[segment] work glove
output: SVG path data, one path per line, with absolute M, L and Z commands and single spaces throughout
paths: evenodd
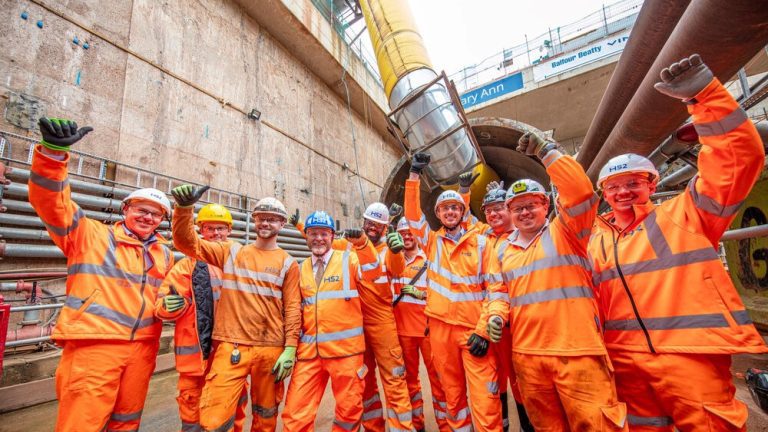
M 181 207 L 192 207 L 211 186 L 204 186 L 196 189 L 193 185 L 185 184 L 174 188 L 171 192 L 177 204 Z
M 404 242 L 402 236 L 398 232 L 393 229 L 391 225 L 388 227 L 389 231 L 386 237 L 386 242 L 388 247 L 392 252 L 396 254 L 402 251 L 404 247 Z
M 473 332 L 473 334 L 469 338 L 467 344 L 470 348 L 469 349 L 470 354 L 476 357 L 484 357 L 487 353 L 489 345 L 489 341 Z
M 492 190 L 503 189 L 504 185 L 504 181 L 499 182 L 497 181 L 491 181 L 486 187 L 486 193 L 492 191 Z
M 403 207 L 396 203 L 392 203 L 389 208 L 389 212 L 390 220 L 394 220 L 401 215 L 403 211 Z
M 420 174 L 423 170 L 430 162 L 431 158 L 430 154 L 426 153 L 416 153 L 412 156 L 411 163 L 410 172 L 417 173 L 415 174 Z
M 458 176 L 458 183 L 461 188 L 470 188 L 471 186 L 480 174 L 481 173 L 473 173 L 473 171 L 469 171 L 463 173 Z
M 171 313 L 178 311 L 184 308 L 185 304 L 185 300 L 184 297 L 179 295 L 175 288 L 172 285 L 170 288 L 170 294 L 166 295 L 163 299 L 163 307 L 166 312 Z
M 701 58 L 698 54 L 694 54 L 675 63 L 674 63 L 660 72 L 660 77 L 662 81 L 653 85 L 657 91 L 668 96 L 686 101 L 688 101 L 693 98 L 713 80 L 714 76 L 712 72 L 703 62 Z
M 346 229 L 344 232 L 344 238 L 348 240 L 354 246 L 357 248 L 362 247 L 365 243 L 367 239 L 362 230 L 358 229 Z
M 492 342 L 499 342 L 502 337 L 503 319 L 498 316 L 492 316 L 489 320 L 487 324 L 487 331 Z
M 40 117 L 39 122 L 39 128 L 42 135 L 41 145 L 52 150 L 68 152 L 71 146 L 93 130 L 93 128 L 88 126 L 79 128 L 74 121 L 64 119 Z
M 417 299 L 422 300 L 426 297 L 426 292 L 420 290 L 413 285 L 406 285 L 402 287 L 401 292 L 402 293 L 409 296 L 413 297 Z
M 534 155 L 541 159 L 550 151 L 559 148 L 556 142 L 548 141 L 543 137 L 533 132 L 526 132 L 518 141 L 518 145 L 516 150 L 527 155 Z
M 283 380 L 289 376 L 295 363 L 296 347 L 286 346 L 270 372 L 275 376 L 274 382 L 277 383 Z
M 296 226 L 299 221 L 299 210 L 298 207 L 295 211 L 295 213 L 291 215 L 288 219 L 288 223 L 291 225 L 292 225 Z

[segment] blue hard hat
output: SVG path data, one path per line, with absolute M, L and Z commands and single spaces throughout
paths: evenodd
M 308 216 L 305 222 L 305 230 L 312 228 L 326 228 L 331 230 L 335 232 L 335 221 L 329 214 L 324 211 L 315 211 Z

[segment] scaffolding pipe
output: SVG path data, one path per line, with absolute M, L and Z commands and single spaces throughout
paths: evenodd
M 19 340 L 6 342 L 5 347 L 8 348 L 13 348 L 28 345 L 33 345 L 37 344 L 51 341 L 51 336 L 43 336 L 45 337 L 40 337 L 28 339 Z
M 719 0 L 698 0 L 688 7 L 640 85 L 636 93 L 589 167 L 588 174 L 595 181 L 601 167 L 612 157 L 622 153 L 650 154 L 662 140 L 680 125 L 689 115 L 684 104 L 656 91 L 653 84 L 659 81 L 659 74 L 662 69 L 677 61 L 694 53 L 698 53 L 713 72 L 722 81 L 727 81 L 768 42 L 768 10 L 764 1 L 744 0 L 732 0 L 725 3 Z
M 64 303 L 55 303 L 53 304 L 41 304 L 33 305 L 17 306 L 13 306 L 10 308 L 10 312 L 22 312 L 42 310 L 55 309 L 59 309 L 63 307 Z
M 58 279 L 67 277 L 67 272 L 65 268 L 61 270 L 36 270 L 30 271 L 10 272 L 6 273 L 4 272 L 0 272 L 0 281 L 6 281 L 24 279 L 22 280 L 43 279 Z
M 688 6 L 691 0 L 658 0 L 654 1 L 645 1 L 629 36 L 629 40 L 616 66 L 578 153 L 577 160 L 587 169 L 598 152 L 646 75 L 656 57 Z
M 768 237 L 768 224 L 755 226 L 726 231 L 721 238 L 721 241 L 726 241 L 741 240 L 753 238 L 758 237 Z

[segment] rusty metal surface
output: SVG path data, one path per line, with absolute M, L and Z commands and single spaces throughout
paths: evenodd
M 638 91 L 632 99 L 589 168 L 588 173 L 593 180 L 597 177 L 599 170 L 608 159 L 618 154 L 630 152 L 647 155 L 669 134 L 679 126 L 688 116 L 685 105 L 656 91 L 652 85 L 658 81 L 658 73 L 670 64 L 697 52 L 722 82 L 728 80 L 768 42 L 768 0 L 736 0 L 725 2 L 714 0 L 698 0 L 688 7 L 640 85 Z
M 630 34 L 630 38 L 618 62 L 580 149 L 577 159 L 585 168 L 590 165 L 636 91 L 672 31 L 690 2 L 690 0 L 647 0 L 643 5 L 636 22 Z

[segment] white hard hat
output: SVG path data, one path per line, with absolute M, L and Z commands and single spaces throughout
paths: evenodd
M 285 219 L 287 219 L 287 212 L 285 206 L 280 201 L 275 198 L 271 197 L 266 197 L 268 198 L 263 198 L 257 202 L 255 207 L 253 211 L 254 214 L 258 213 L 261 214 L 272 214 L 283 217 Z
M 602 188 L 602 183 L 610 177 L 621 174 L 634 173 L 647 173 L 651 175 L 651 181 L 655 182 L 659 179 L 659 174 L 653 163 L 645 157 L 632 153 L 622 154 L 611 159 L 601 168 L 597 184 L 597 188 Z
M 511 185 L 506 194 L 506 202 L 508 203 L 514 199 L 522 196 L 536 194 L 546 197 L 547 193 L 543 185 L 535 180 L 529 179 L 521 179 L 516 181 Z
M 171 215 L 171 205 L 170 201 L 164 193 L 159 190 L 152 188 L 143 188 L 131 192 L 127 197 L 122 200 L 123 204 L 128 204 L 134 200 L 140 200 L 153 202 L 160 205 L 164 210 L 166 215 Z
M 374 202 L 367 207 L 364 213 L 363 217 L 374 222 L 382 224 L 389 224 L 389 212 L 388 208 L 385 204 L 378 202 Z
M 439 195 L 435 203 L 434 210 L 436 213 L 439 206 L 450 202 L 454 202 L 459 204 L 465 207 L 465 204 L 461 194 L 453 190 L 446 190 Z
M 408 222 L 406 218 L 402 217 L 398 222 L 396 230 L 399 231 L 406 231 L 410 230 L 410 227 Z

